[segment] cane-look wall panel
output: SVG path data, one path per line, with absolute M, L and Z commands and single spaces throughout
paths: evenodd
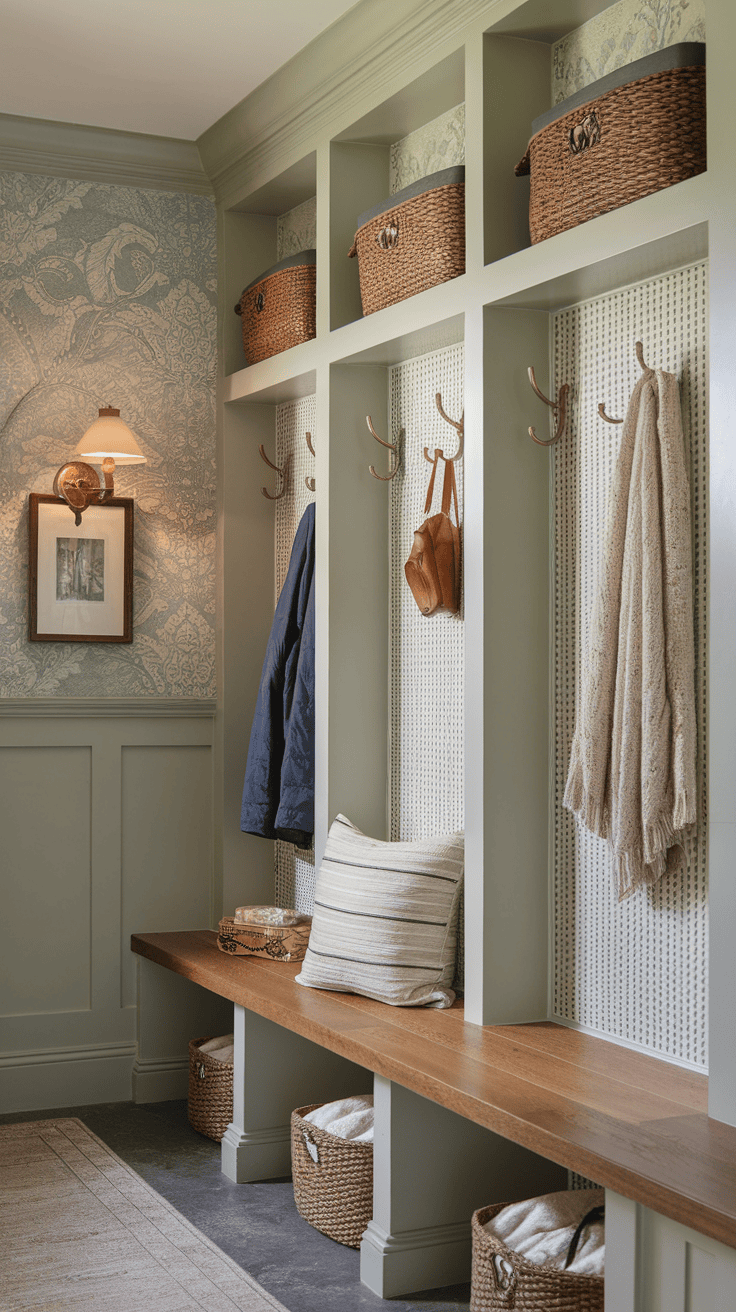
M 403 426 L 401 469 L 391 483 L 390 604 L 390 835 L 394 842 L 464 829 L 463 718 L 464 615 L 422 616 L 405 579 L 404 566 L 412 548 L 414 532 L 425 519 L 425 500 L 432 468 L 423 455 L 425 445 L 432 454 L 436 446 L 451 455 L 458 451 L 458 434 L 438 414 L 434 394 L 441 392 L 444 409 L 451 418 L 459 419 L 463 410 L 464 347 L 456 345 L 393 367 L 390 372 L 390 438 L 395 441 Z M 461 525 L 463 504 L 463 461 L 455 463 Z M 462 982 L 463 944 L 461 909 L 456 987 Z M 443 465 L 439 468 L 431 513 L 440 510 Z
M 707 466 L 706 359 L 707 265 L 699 263 L 560 312 L 553 319 L 554 386 L 567 382 L 573 387 L 570 420 L 554 458 L 554 667 L 555 777 L 554 782 L 552 1015 L 700 1067 L 706 1065 L 707 981 L 706 748 Z M 608 415 L 622 417 L 640 370 L 635 354 L 635 340 L 642 340 L 646 364 L 673 372 L 679 377 L 685 439 L 689 449 L 693 520 L 699 804 L 697 832 L 687 840 L 684 871 L 618 904 L 606 844 L 576 826 L 562 803 L 580 685 L 580 671 L 605 546 L 607 501 L 622 430 L 601 420 L 596 407 L 604 401 Z

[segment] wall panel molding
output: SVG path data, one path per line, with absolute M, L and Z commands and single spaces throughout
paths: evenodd
M 78 125 L 0 113 L 0 169 L 120 185 L 212 195 L 212 187 L 203 168 L 196 142 L 82 125 Z
M 91 1059 L 102 1060 L 116 1059 L 121 1057 L 134 1059 L 136 1052 L 136 1043 L 131 1041 L 106 1044 L 91 1044 L 74 1047 L 44 1048 L 34 1051 L 23 1051 L 0 1053 L 0 1071 L 21 1066 L 26 1067 L 87 1060 Z
M 61 718 L 145 718 L 209 719 L 215 717 L 216 699 L 153 698 L 80 698 L 66 697 L 40 698 L 7 698 L 0 700 L 0 718 L 56 719 Z
M 46 936 L 32 993 L 21 968 L 16 990 L 14 969 L 0 969 L 0 1113 L 130 1099 L 139 1047 L 136 1037 L 136 989 L 130 967 L 129 932 L 204 927 L 211 924 L 215 887 L 213 840 L 213 774 L 214 700 L 140 699 L 68 699 L 14 699 L 0 709 L 0 792 L 11 819 L 41 808 L 52 819 L 35 827 L 24 823 L 9 824 L 10 846 L 5 858 L 15 896 L 6 898 L 8 942 L 26 942 L 29 904 L 51 905 L 59 892 L 53 873 L 66 869 L 77 850 L 87 851 L 87 886 L 68 904 L 62 898 L 55 917 L 66 931 Z M 164 1054 L 164 1067 L 138 1066 L 135 1083 L 139 1100 L 182 1096 L 184 1053 Z M 70 1010 L 77 1001 L 79 961 L 65 956 L 68 940 L 84 940 L 89 1006 Z M 203 1033 L 201 1016 L 185 1001 L 177 1020 L 190 1037 Z M 85 758 L 83 803 L 69 779 L 70 748 L 74 760 Z M 72 785 L 75 806 L 65 804 Z M 63 768 L 53 769 L 57 754 Z

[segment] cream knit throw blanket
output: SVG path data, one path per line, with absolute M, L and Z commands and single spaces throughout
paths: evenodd
M 694 653 L 690 503 L 677 379 L 659 370 L 645 372 L 636 384 L 628 409 L 611 494 L 603 571 L 593 613 L 588 650 L 583 653 L 581 692 L 564 803 L 592 833 L 607 841 L 613 856 L 619 901 L 681 864 L 683 831 L 696 819 Z

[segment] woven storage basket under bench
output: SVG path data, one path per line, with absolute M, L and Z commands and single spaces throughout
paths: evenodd
M 201 1045 L 208 1042 L 211 1035 L 189 1041 L 189 1074 L 188 1119 L 194 1130 L 217 1142 L 221 1141 L 233 1115 L 233 1062 L 222 1062 L 200 1051 Z
M 367 315 L 463 274 L 465 270 L 465 224 L 464 165 L 437 172 L 409 185 L 360 215 L 357 220 L 357 232 L 348 258 L 358 257 L 360 289 L 363 313 Z
M 531 173 L 529 221 L 532 244 L 706 170 L 705 44 L 683 42 L 636 61 L 591 84 L 533 121 L 531 138 L 526 154 L 515 169 L 517 176 Z
M 298 1108 L 291 1115 L 291 1134 L 292 1170 L 295 1202 L 300 1215 L 315 1228 L 336 1241 L 354 1248 L 359 1248 L 362 1236 L 372 1216 L 373 1204 L 373 1143 L 343 1139 L 305 1120 L 306 1115 L 324 1104 L 315 1104 Z
M 485 1224 L 499 1214 L 509 1204 L 499 1203 L 479 1209 L 472 1216 L 472 1275 L 470 1312 L 570 1312 L 604 1312 L 604 1280 L 602 1276 L 579 1274 L 537 1265 L 506 1246 L 502 1240 L 485 1230 Z
M 312 249 L 285 258 L 262 273 L 244 289 L 234 310 L 241 318 L 245 358 L 248 365 L 256 363 L 315 337 L 316 333 L 316 251 Z

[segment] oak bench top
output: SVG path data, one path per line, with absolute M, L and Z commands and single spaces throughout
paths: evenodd
M 294 981 L 302 966 L 229 955 L 219 952 L 213 930 L 133 934 L 132 951 L 553 1161 L 716 1240 L 736 1248 L 736 1129 L 707 1117 L 707 1076 L 550 1022 L 481 1027 L 465 1021 L 461 1002 L 446 1010 L 394 1007 L 355 995 L 305 988 Z

